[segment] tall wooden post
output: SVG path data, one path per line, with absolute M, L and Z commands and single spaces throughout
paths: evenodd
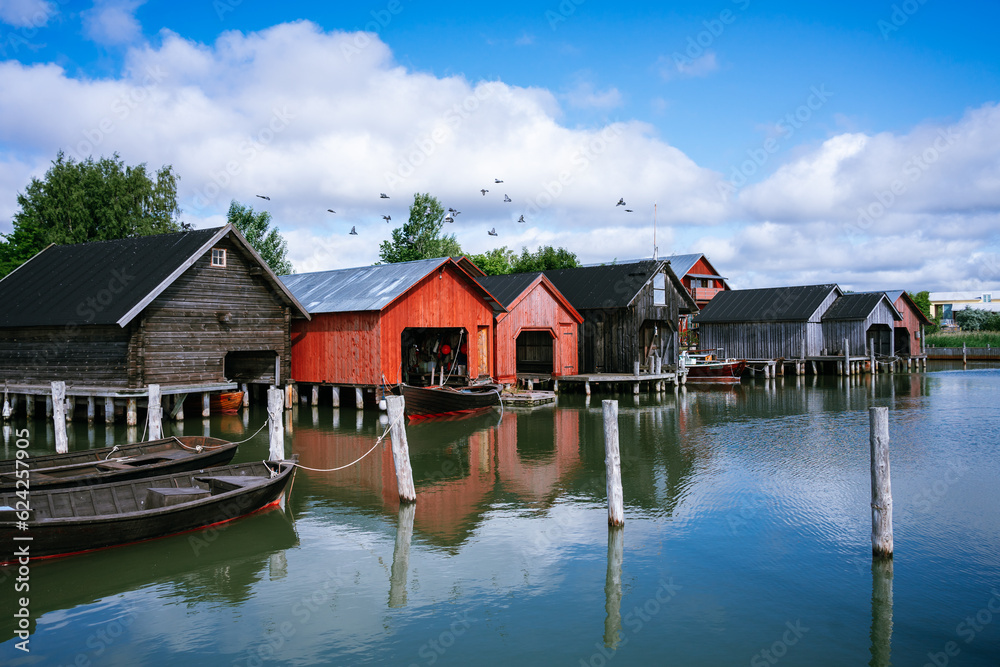
M 360 387 L 355 389 L 355 396 L 356 408 L 360 411 L 364 409 L 364 404 L 363 391 Z
M 847 376 L 851 376 L 851 365 L 849 351 L 849 342 L 848 338 L 844 338 L 844 362 L 845 372 Z
M 962 354 L 963 366 L 967 366 L 967 346 L 965 342 L 963 342 L 962 349 Z
M 211 414 L 210 409 L 210 392 L 202 392 L 201 399 L 202 406 L 201 413 L 202 419 L 209 419 Z
M 53 414 L 53 399 L 51 394 L 46 395 L 45 406 L 45 415 L 46 419 L 52 418 Z
M 104 406 L 104 420 L 106 424 L 113 424 L 115 420 L 115 412 L 114 399 L 111 397 L 105 397 Z
M 135 398 L 126 398 L 126 425 L 134 428 L 137 424 L 137 402 Z
M 8 391 L 5 388 L 4 393 L 2 411 L 0 415 L 4 421 L 8 421 L 11 417 L 13 412 L 9 399 Z
M 311 388 L 311 405 L 315 407 L 319 404 L 319 384 L 313 384 Z
M 340 408 L 340 388 L 336 386 L 331 387 L 332 391 L 332 407 L 336 408 Z
M 52 418 L 55 431 L 56 453 L 68 453 L 68 448 L 67 424 L 65 416 L 66 412 L 66 402 L 65 398 L 66 388 L 65 382 L 61 381 L 53 381 L 51 384 L 51 402 L 53 406 Z
M 610 526 L 624 526 L 623 496 L 620 462 L 618 419 L 618 402 L 614 400 L 602 400 L 606 460 L 606 481 L 608 504 L 608 522 Z
M 241 386 L 241 390 L 243 394 L 242 401 L 242 408 L 248 408 L 250 404 L 250 394 L 249 387 L 247 383 L 243 383 Z
M 149 440 L 158 440 L 163 438 L 162 419 L 161 389 L 159 384 L 150 384 L 148 387 L 148 403 L 147 414 L 149 426 Z
M 640 361 L 636 360 L 634 362 L 634 374 L 637 378 L 640 374 Z
M 35 396 L 31 394 L 25 394 L 25 403 L 26 417 L 30 420 L 34 418 L 35 408 Z
M 873 557 L 880 558 L 893 558 L 892 502 L 890 476 L 888 413 L 888 407 L 869 407 L 870 417 L 871 485 L 872 532 L 871 536 Z
M 415 489 L 413 480 L 406 433 L 405 429 L 404 400 L 402 396 L 386 395 L 387 415 L 390 422 L 390 435 L 392 443 L 393 460 L 396 473 L 399 498 L 401 503 L 412 503 L 416 501 Z
M 284 432 L 282 426 L 284 392 L 280 389 L 272 386 L 267 391 L 267 407 L 269 419 L 269 459 L 274 460 L 281 460 L 285 459 L 284 448 Z
M 95 399 L 93 395 L 88 395 L 86 398 L 87 420 L 88 424 L 92 424 L 95 420 L 96 416 L 96 412 Z

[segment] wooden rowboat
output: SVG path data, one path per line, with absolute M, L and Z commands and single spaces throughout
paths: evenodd
M 456 388 L 444 386 L 416 387 L 403 384 L 400 389 L 404 398 L 405 414 L 411 419 L 419 419 L 433 416 L 452 415 L 477 412 L 491 408 L 500 402 L 499 386 L 492 384 L 478 385 Z
M 24 500 L 15 492 L 0 493 L 0 542 L 12 546 L 0 564 L 10 564 L 15 547 L 25 549 L 31 560 L 71 555 L 158 538 L 221 524 L 278 504 L 293 476 L 296 465 L 293 460 L 247 463 L 84 487 L 32 491 Z
M 31 491 L 135 479 L 150 476 L 204 468 L 228 463 L 235 455 L 238 445 L 224 440 L 198 436 L 183 436 L 97 449 L 16 459 L 0 460 L 0 492 L 24 486 L 25 469 L 28 475 L 27 484 Z
M 210 411 L 214 413 L 220 413 L 231 414 L 237 412 L 242 404 L 243 394 L 242 390 L 237 392 L 226 392 L 218 394 L 212 394 L 210 397 Z
M 709 353 L 697 353 L 702 351 L 697 351 L 693 353 L 686 352 L 681 355 L 687 370 L 687 382 L 698 383 L 739 383 L 746 366 L 746 361 L 741 359 L 720 359 Z

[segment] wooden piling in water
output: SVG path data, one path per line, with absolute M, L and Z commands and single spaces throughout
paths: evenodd
M 249 387 L 247 383 L 243 383 L 241 386 L 241 390 L 243 394 L 242 401 L 242 408 L 248 408 L 250 404 L 250 394 Z
M 210 392 L 202 392 L 201 399 L 202 406 L 201 411 L 201 415 L 203 419 L 210 418 Z
M 602 404 L 606 458 L 606 482 L 608 502 L 608 522 L 610 526 L 624 526 L 623 495 L 620 465 L 619 432 L 618 425 L 618 402 L 614 400 L 603 400 Z
M 870 653 L 871 657 L 870 667 L 890 667 L 893 608 L 893 589 L 892 585 L 893 571 L 893 561 L 889 559 L 877 559 L 872 561 L 872 594 L 871 607 L 872 621 L 870 633 L 871 643 Z
M 388 607 L 393 608 L 405 607 L 407 602 L 407 584 L 409 555 L 412 538 L 415 509 L 415 503 L 404 503 L 399 507 L 397 528 L 390 574 L 390 586 Z
M 360 388 L 355 388 L 355 399 L 356 407 L 358 411 L 362 411 L 364 408 L 364 403 L 363 390 Z
M 148 387 L 148 396 L 147 419 L 149 427 L 149 440 L 157 440 L 163 438 L 162 418 L 161 389 L 159 384 L 150 384 Z
M 267 393 L 267 406 L 269 422 L 268 432 L 269 436 L 269 459 L 274 460 L 281 460 L 285 459 L 284 450 L 284 433 L 282 425 L 284 391 L 278 387 L 270 386 Z
M 128 398 L 126 401 L 126 425 L 130 427 L 135 427 L 137 424 L 137 400 L 134 398 Z
M 65 382 L 61 381 L 53 381 L 51 384 L 51 402 L 53 407 L 52 416 L 55 433 L 56 453 L 68 453 L 68 441 L 66 421 L 66 399 L 65 401 L 66 387 Z
M 390 421 L 390 435 L 392 443 L 393 460 L 396 473 L 399 497 L 400 503 L 412 503 L 416 501 L 416 497 L 405 429 L 404 400 L 402 396 L 386 395 L 387 415 Z
M 332 386 L 332 407 L 336 408 L 340 408 L 340 388 L 336 386 Z
M 871 490 L 872 531 L 871 536 L 873 558 L 893 558 L 892 505 L 889 456 L 888 407 L 870 407 L 869 411 L 870 415 Z
M 967 366 L 967 346 L 965 342 L 963 342 L 962 351 L 962 356 L 963 366 Z
M 87 423 L 92 425 L 95 420 L 96 416 L 95 398 L 91 395 L 86 396 Z
M 25 394 L 25 407 L 26 417 L 29 421 L 34 418 L 35 410 L 35 396 L 31 394 Z
M 608 548 L 605 590 L 605 604 L 606 616 L 605 621 L 604 644 L 607 648 L 616 649 L 621 642 L 622 628 L 621 603 L 622 597 L 623 532 L 623 527 L 609 527 L 608 538 Z
M 844 361 L 845 371 L 846 375 L 851 376 L 851 365 L 849 351 L 849 339 L 845 337 L 843 340 L 844 350 Z
M 106 397 L 104 403 L 104 420 L 106 424 L 113 424 L 115 420 L 115 416 L 114 399 L 110 397 Z

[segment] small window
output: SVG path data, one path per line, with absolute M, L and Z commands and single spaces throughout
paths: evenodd
M 226 250 L 219 248 L 212 248 L 211 266 L 218 267 L 226 267 Z
M 993 302 L 992 301 L 992 293 L 984 293 L 982 296 L 982 302 L 987 303 Z
M 659 273 L 654 276 L 653 285 L 653 291 L 654 305 L 666 305 L 665 276 L 663 273 Z

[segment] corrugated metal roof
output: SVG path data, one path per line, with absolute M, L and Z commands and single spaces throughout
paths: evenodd
M 901 319 L 893 304 L 885 292 L 868 292 L 866 293 L 851 293 L 840 296 L 830 307 L 822 317 L 823 320 L 865 320 L 884 298 L 894 313 L 895 319 Z
M 222 229 L 215 228 L 116 240 L 49 247 L 0 281 L 0 327 L 63 326 L 116 323 Z
M 725 291 L 717 294 L 696 317 L 696 323 L 801 321 L 807 321 L 833 290 L 840 291 L 836 284 L 766 288 Z
M 283 276 L 279 278 L 310 314 L 323 313 L 382 310 L 434 270 L 452 260 L 445 257 L 430 259 Z M 492 305 L 496 303 L 490 294 L 484 289 L 483 298 Z M 467 276 L 472 284 L 476 284 L 474 279 L 453 262 L 460 274 Z M 498 303 L 494 308 L 502 310 Z
M 654 260 L 644 260 L 639 262 L 543 271 L 545 275 L 577 310 L 588 309 L 626 307 L 651 277 L 662 262 Z
M 664 260 L 669 261 L 672 269 L 678 277 L 683 278 L 703 256 L 702 252 L 692 254 L 681 254 L 666 256 Z
M 476 277 L 476 280 L 507 309 L 537 278 L 542 272 L 525 273 L 504 275 Z

